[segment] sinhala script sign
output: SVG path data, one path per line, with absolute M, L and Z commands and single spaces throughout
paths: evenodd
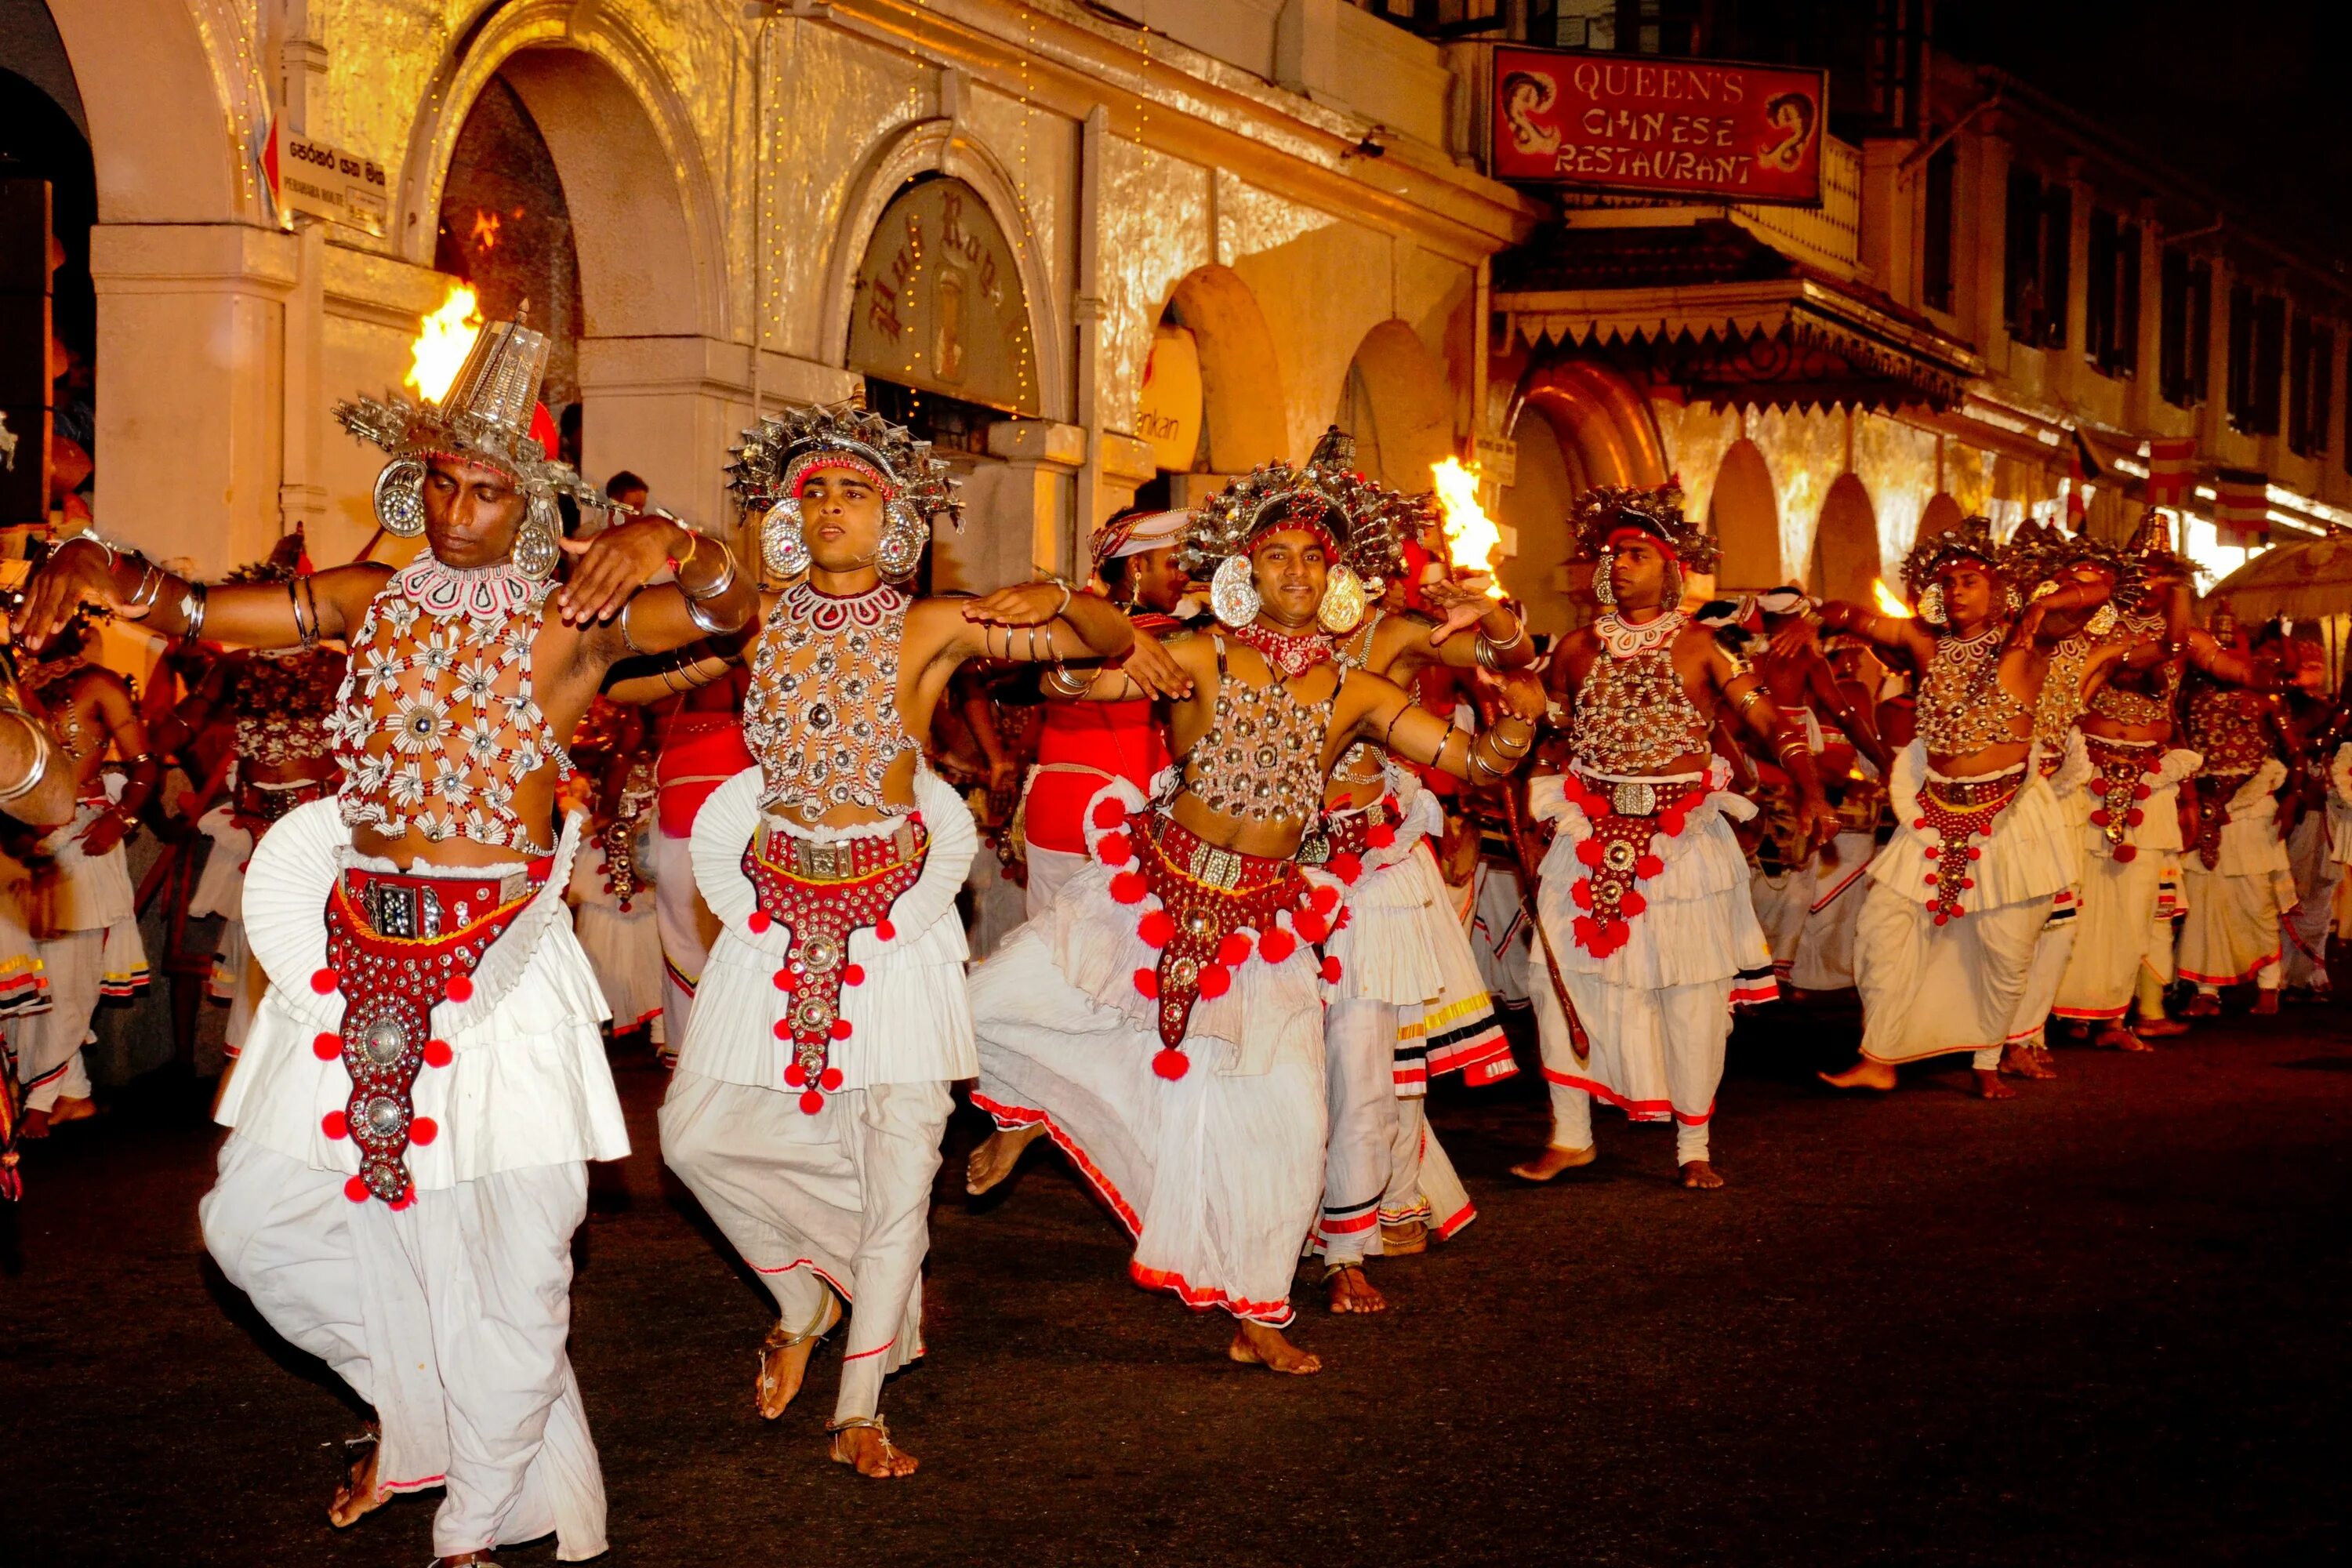
M 1493 173 L 1500 179 L 1567 184 L 1601 190 L 1705 195 L 1743 202 L 1818 205 L 1820 198 L 1820 156 L 1826 107 L 1826 74 L 1819 69 L 1670 60 L 1619 53 L 1497 47 L 1494 64 Z

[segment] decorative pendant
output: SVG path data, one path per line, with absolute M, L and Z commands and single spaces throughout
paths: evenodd
M 1263 605 L 1255 585 L 1251 563 L 1245 555 L 1228 556 L 1215 570 L 1211 582 L 1211 606 L 1217 619 L 1228 626 L 1238 629 L 1254 623 Z

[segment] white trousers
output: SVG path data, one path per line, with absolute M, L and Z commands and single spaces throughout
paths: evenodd
M 1452 1237 L 1476 1217 L 1476 1211 L 1427 1118 L 1424 1096 L 1397 1097 L 1395 1133 L 1391 1145 L 1389 1184 L 1381 1204 L 1380 1218 L 1382 1225 L 1401 1225 L 1416 1219 L 1424 1220 L 1440 1237 Z
M 341 1173 L 320 1171 L 233 1133 L 221 1152 L 216 1183 L 198 1206 L 205 1245 L 221 1269 L 283 1338 L 326 1363 L 376 1410 L 382 1427 L 377 1485 L 385 1493 L 443 1486 L 446 1495 L 434 1521 L 434 1552 L 444 1557 L 556 1534 L 560 1560 L 581 1561 L 604 1552 L 606 1503 L 596 1456 L 568 1353 L 572 1236 L 585 1216 L 586 1167 L 576 1163 L 524 1168 L 419 1194 L 411 1207 L 396 1212 L 378 1201 L 351 1202 Z
M 1591 1037 L 1592 1056 L 1628 1065 L 1664 1060 L 1664 1085 L 1628 1082 L 1633 1092 L 1610 1086 L 1603 1076 L 1623 1076 L 1597 1059 L 1578 1064 L 1559 1002 L 1548 983 L 1530 986 L 1553 1118 L 1552 1144 L 1579 1150 L 1591 1146 L 1591 1104 L 1596 1091 L 1637 1121 L 1673 1121 L 1676 1127 L 1676 1163 L 1707 1160 L 1712 1113 L 1726 1059 L 1733 977 L 1653 990 L 1612 985 L 1593 975 L 1571 972 L 1561 976 Z
M 17 1042 L 19 1079 L 26 1087 L 26 1110 L 49 1112 L 60 1098 L 87 1099 L 93 1093 L 82 1050 L 102 995 L 105 930 L 93 929 L 66 932 L 33 944 L 50 982 L 51 1008 L 26 1020 L 13 1032 Z
M 1088 864 L 1086 855 L 1046 848 L 1024 841 L 1027 878 L 1024 892 L 1024 914 L 1033 921 L 1052 908 L 1063 886 L 1074 873 Z
M 1324 1189 L 1318 1234 L 1323 1252 L 1330 1263 L 1358 1261 L 1378 1248 L 1380 1213 L 1391 1176 L 1399 1101 L 1393 1079 L 1399 1009 L 1392 1004 L 1360 998 L 1331 1004 L 1325 1012 L 1325 1031 L 1328 1128 Z
M 2330 984 L 2326 963 L 2326 945 L 2333 928 L 2333 905 L 2345 866 L 2332 858 L 2326 812 L 2309 812 L 2300 820 L 2289 840 L 2290 859 L 2296 878 L 2298 902 L 2283 921 L 2285 942 L 2283 956 L 2284 984 L 2292 988 L 2326 989 Z
M 716 1080 L 684 1071 L 676 1074 L 659 1116 L 663 1156 L 775 1298 L 783 1322 L 795 1332 L 821 1324 L 831 1291 L 851 1302 L 835 1420 L 876 1415 L 884 1376 L 920 1353 L 921 1269 L 928 1248 L 928 1209 L 952 1098 L 945 1082 L 897 1083 L 833 1093 L 814 1115 L 803 1112 L 794 1093 Z
M 2081 894 L 2078 888 L 2069 889 L 2053 900 L 2053 916 L 2041 929 L 2021 996 L 2011 1017 L 2006 1044 L 2044 1045 L 2047 1023 L 2073 955 L 2076 941 Z
M 696 882 L 690 853 L 690 837 L 670 836 L 656 826 L 651 836 L 656 873 L 655 910 L 665 966 L 663 979 L 664 1031 L 670 1041 L 685 1040 L 696 988 L 708 962 L 711 942 L 720 928 L 704 902 Z

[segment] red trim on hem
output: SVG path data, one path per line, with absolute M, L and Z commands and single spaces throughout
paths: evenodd
M 1898 1058 L 1885 1058 L 1873 1056 L 1864 1049 L 1857 1054 L 1863 1058 L 1879 1065 L 1899 1068 L 1912 1063 L 1954 1054 L 1972 1054 L 1979 1050 L 2002 1048 L 2007 1041 L 1997 1041 L 1980 1045 L 1958 1045 L 1941 1047 L 1917 1055 Z
M 1139 1237 L 1140 1220 L 1105 1173 L 1097 1168 L 1080 1147 L 1062 1131 L 1050 1116 L 1035 1109 L 1005 1105 L 982 1093 L 975 1087 L 971 1093 L 971 1102 L 1003 1125 L 1021 1126 L 1043 1124 L 1049 1137 L 1087 1180 L 1132 1237 Z
M 2071 1009 L 2053 1007 L 2052 1016 L 2072 1021 L 2098 1023 L 2118 1020 L 2129 1011 L 2130 1002 L 2111 1009 Z
M 1220 1308 L 1234 1317 L 1278 1329 L 1291 1322 L 1296 1313 L 1288 1300 L 1268 1303 L 1234 1300 L 1221 1289 L 1196 1288 L 1172 1271 L 1152 1269 L 1132 1261 L 1128 1268 L 1131 1279 L 1147 1289 L 1165 1289 L 1176 1295 L 1185 1305 L 1198 1311 Z
M 1675 1115 L 1670 1100 L 1632 1100 L 1593 1079 L 1557 1072 L 1547 1067 L 1542 1069 L 1544 1078 L 1549 1083 L 1581 1090 L 1622 1110 L 1635 1121 L 1667 1122 Z
M 869 1351 L 845 1354 L 842 1360 L 845 1365 L 856 1360 L 867 1358 L 886 1352 L 895 1345 L 896 1338 L 894 1335 L 891 1340 L 886 1342 L 884 1345 Z
M 2282 961 L 2282 951 L 2275 951 L 2268 957 L 2259 961 L 2251 968 L 2235 976 L 2204 974 L 2176 966 L 2178 978 L 2196 984 L 2226 986 L 2252 983 L 2263 969 Z
M 1477 1213 L 1475 1205 L 1465 1203 L 1465 1206 L 1454 1215 L 1436 1226 L 1436 1233 L 1441 1239 L 1449 1239 L 1476 1218 Z
M 787 1273 L 804 1266 L 847 1301 L 854 1300 L 852 1293 L 824 1269 L 815 1265 L 813 1259 L 801 1258 L 789 1264 L 773 1268 L 768 1268 L 753 1264 L 750 1265 L 758 1273 L 771 1275 Z
M 417 1490 L 446 1484 L 446 1475 L 436 1475 L 420 1479 L 385 1482 L 378 1481 L 378 1490 L 381 1497 Z
M 1376 1207 L 1356 1217 L 1339 1220 L 1324 1219 L 1317 1227 L 1318 1236 L 1340 1235 L 1350 1235 L 1369 1230 L 1380 1222 L 1378 1212 Z
M 1870 862 L 1866 860 L 1825 895 L 1810 905 L 1808 914 L 1818 914 L 1849 889 L 1867 873 Z

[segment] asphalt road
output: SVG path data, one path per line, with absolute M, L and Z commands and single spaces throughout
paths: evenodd
M 599 1173 L 581 1245 L 572 1348 L 611 1490 L 611 1564 L 1382 1563 L 2034 1564 L 2313 1563 L 2343 1551 L 2347 1496 L 2337 1417 L 2346 1405 L 2352 1030 L 2332 1008 L 2222 1025 L 2150 1058 L 2062 1051 L 2063 1079 L 2000 1106 L 1967 1099 L 1959 1069 L 1919 1073 L 1888 1099 L 1837 1100 L 1805 1078 L 1854 1038 L 1851 1015 L 1787 1011 L 1737 1036 L 1715 1141 L 1727 1191 L 1689 1195 L 1673 1185 L 1670 1133 L 1602 1119 L 1601 1164 L 1539 1190 L 1504 1173 L 1544 1131 L 1533 1079 L 1437 1101 L 1437 1121 L 1482 1209 L 1477 1223 L 1437 1252 L 1374 1267 L 1396 1310 L 1385 1318 L 1330 1320 L 1302 1281 L 1300 1339 L 1328 1360 L 1323 1377 L 1293 1382 L 1226 1363 L 1227 1324 L 1126 1284 L 1122 1234 L 1044 1150 L 1001 1201 L 975 1212 L 950 1183 L 980 1124 L 959 1116 L 934 1214 L 928 1360 L 893 1381 L 886 1407 L 923 1472 L 897 1485 L 856 1479 L 821 1454 L 837 1359 L 821 1352 L 807 1394 L 772 1426 L 752 1412 L 753 1352 L 770 1312 L 654 1156 L 659 1072 L 632 1057 L 620 1072 L 640 1152 Z M 263 1328 L 203 1257 L 193 1215 L 215 1142 L 192 1090 L 151 1088 L 34 1154 L 25 1204 L 1 1222 L 1 1561 L 24 1564 L 422 1564 L 436 1493 L 395 1501 L 347 1534 L 324 1526 L 337 1440 L 360 1424 L 340 1384 Z M 544 1542 L 501 1560 L 551 1563 Z

